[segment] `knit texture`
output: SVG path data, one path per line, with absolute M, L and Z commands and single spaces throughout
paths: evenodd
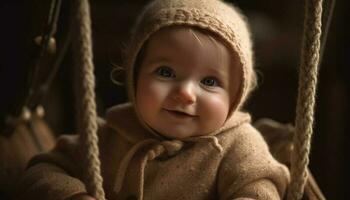
M 204 200 L 215 199 L 225 200 L 232 199 L 246 199 L 273 200 L 282 199 L 285 193 L 289 178 L 288 171 L 286 167 L 278 163 L 271 155 L 265 142 L 260 134 L 250 124 L 250 115 L 238 112 L 226 122 L 222 129 L 216 135 L 187 138 L 181 141 L 177 140 L 160 140 L 141 125 L 131 105 L 125 104 L 111 108 L 108 113 L 106 123 L 99 128 L 99 143 L 102 175 L 104 179 L 104 187 L 107 199 L 126 199 L 130 198 L 147 200 L 162 199 Z M 80 193 L 86 193 L 86 189 L 80 180 L 82 175 L 81 169 L 85 167 L 79 160 L 80 151 L 77 136 L 65 136 L 60 139 L 56 148 L 53 152 L 37 156 L 32 162 L 20 187 L 21 191 L 17 193 L 20 197 L 16 199 L 37 199 L 39 190 L 43 193 L 40 199 L 46 200 L 67 198 Z
M 241 107 L 247 97 L 252 86 L 255 85 L 255 75 L 253 71 L 253 54 L 250 33 L 245 18 L 237 8 L 222 1 L 216 0 L 154 0 L 144 10 L 139 17 L 133 30 L 131 39 L 126 52 L 126 63 L 128 82 L 128 87 L 129 97 L 131 102 L 135 102 L 135 87 L 136 81 L 135 72 L 137 56 L 147 40 L 156 32 L 161 29 L 171 26 L 180 26 L 195 27 L 213 34 L 222 40 L 230 50 L 233 57 L 238 57 L 242 73 L 242 85 L 238 97 L 232 104 L 228 118 L 237 110 Z

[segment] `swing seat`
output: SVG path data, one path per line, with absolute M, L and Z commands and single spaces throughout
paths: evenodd
M 261 133 L 268 144 L 270 149 L 270 151 L 275 158 L 276 159 L 290 168 L 291 165 L 290 160 L 293 148 L 293 135 L 295 131 L 294 127 L 290 124 L 283 124 L 275 121 L 271 119 L 264 118 L 255 122 L 254 125 Z M 326 200 L 315 180 L 312 174 L 308 168 L 308 178 L 305 187 L 304 191 L 303 200 Z
M 16 183 L 23 173 L 29 160 L 35 155 L 42 152 L 47 151 L 53 148 L 55 144 L 55 136 L 41 116 L 33 114 L 29 120 L 17 119 L 8 125 L 7 129 L 3 130 L 0 135 L 0 173 L 0 199 L 10 199 L 10 195 L 15 188 Z

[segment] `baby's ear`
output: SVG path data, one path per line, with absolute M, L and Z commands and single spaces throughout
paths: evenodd
M 126 72 L 125 68 L 118 65 L 116 65 L 112 63 L 113 67 L 114 67 L 111 72 L 110 74 L 110 78 L 113 83 L 119 86 L 123 86 L 125 82 Z

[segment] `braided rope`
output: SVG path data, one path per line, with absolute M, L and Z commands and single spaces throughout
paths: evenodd
M 306 183 L 308 175 L 307 172 L 307 167 L 309 163 L 310 142 L 313 130 L 313 122 L 315 99 L 317 80 L 320 45 L 322 9 L 322 0 L 306 0 L 305 5 L 305 14 L 302 51 L 299 77 L 299 83 L 295 125 L 296 127 L 296 131 L 293 139 L 294 145 L 294 150 L 291 159 L 291 184 L 288 193 L 288 199 L 299 200 L 303 197 L 304 187 Z
M 100 166 L 97 131 L 97 119 L 95 97 L 94 89 L 95 87 L 95 80 L 93 72 L 94 68 L 93 63 L 91 29 L 90 9 L 88 0 L 74 0 L 74 7 L 76 10 L 76 32 L 77 36 L 74 41 L 75 43 L 75 55 L 77 67 L 79 70 L 77 74 L 79 93 L 77 106 L 79 106 L 78 132 L 80 133 L 80 138 L 82 154 L 84 159 L 84 163 L 87 167 L 85 173 L 85 183 L 88 193 L 99 200 L 105 200 L 102 184 L 102 178 L 100 172 Z

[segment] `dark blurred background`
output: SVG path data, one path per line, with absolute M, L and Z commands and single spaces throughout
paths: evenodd
M 315 121 L 315 127 L 310 158 L 310 168 L 327 199 L 350 199 L 350 195 L 346 181 L 349 176 L 349 157 L 347 153 L 350 146 L 345 144 L 349 141 L 350 122 L 350 80 L 346 68 L 350 67 L 349 63 L 350 49 L 349 29 L 347 25 L 349 5 L 349 1 L 338 0 L 336 5 L 322 64 L 319 79 Z M 246 109 L 251 112 L 254 120 L 264 117 L 268 117 L 284 123 L 294 123 L 297 89 L 297 77 L 303 20 L 304 2 L 300 0 L 290 1 L 265 0 L 261 1 L 237 0 L 232 2 L 239 6 L 247 16 L 251 25 L 255 44 L 256 69 L 259 75 L 259 86 L 247 104 Z M 43 30 L 48 11 L 50 1 L 29 0 L 27 1 L 1 1 L 0 7 L 0 130 L 4 129 L 6 116 L 13 115 L 21 104 L 28 88 L 28 75 L 32 67 L 33 59 L 34 37 L 40 35 Z M 113 84 L 110 77 L 110 73 L 114 66 L 121 65 L 121 51 L 125 47 L 131 25 L 142 7 L 148 1 L 142 0 L 131 0 L 125 1 L 101 0 L 91 2 L 92 25 L 93 31 L 93 44 L 96 81 L 96 90 L 99 115 L 103 116 L 106 109 L 111 106 L 126 101 L 126 97 L 124 87 Z M 74 78 L 71 52 L 69 51 L 61 66 L 50 90 L 43 102 L 46 112 L 45 119 L 56 134 L 74 133 Z M 58 47 L 60 47 L 63 33 L 67 32 L 69 17 L 70 1 L 63 1 L 56 37 Z

